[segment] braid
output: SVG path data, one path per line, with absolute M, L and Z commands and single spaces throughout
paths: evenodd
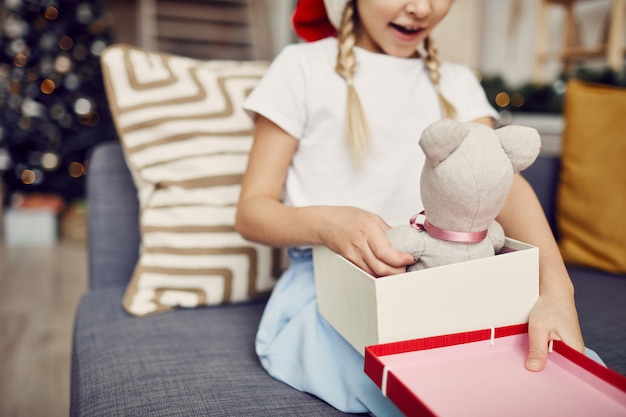
M 354 160 L 358 163 L 363 159 L 368 149 L 370 134 L 369 128 L 360 99 L 353 83 L 354 76 L 357 64 L 354 49 L 356 38 L 354 31 L 355 25 L 355 7 L 353 1 L 348 1 L 343 12 L 341 26 L 338 32 L 338 52 L 337 61 L 335 69 L 338 74 L 346 80 L 347 86 L 346 119 L 346 130 L 345 134 Z
M 425 65 L 429 73 L 429 75 L 434 86 L 441 106 L 442 114 L 444 118 L 455 119 L 457 115 L 454 107 L 443 95 L 441 91 L 440 84 L 441 76 L 439 70 L 440 63 L 437 57 L 437 51 L 434 47 L 431 38 L 427 37 L 424 41 L 424 48 L 426 52 L 425 61 Z

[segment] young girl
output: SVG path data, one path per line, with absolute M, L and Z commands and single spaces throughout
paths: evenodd
M 277 284 L 262 317 L 255 345 L 262 365 L 273 376 L 298 389 L 312 393 L 343 412 L 370 412 L 381 417 L 400 414 L 363 372 L 363 358 L 318 315 L 310 246 L 325 245 L 376 277 L 404 272 L 413 257 L 393 249 L 384 233 L 392 225 L 406 223 L 411 215 L 422 210 L 419 177 L 425 159 L 417 143 L 423 128 L 444 117 L 465 121 L 479 121 L 491 126 L 496 115 L 471 71 L 463 66 L 439 62 L 429 34 L 448 12 L 453 0 L 300 0 L 294 13 L 294 26 L 299 35 L 312 42 L 286 46 L 246 102 L 245 108 L 255 116 L 255 137 L 237 211 L 237 230 L 248 239 L 279 247 L 289 247 L 290 265 Z M 528 183 L 517 175 L 509 198 L 498 219 L 509 236 L 540 247 L 540 296 L 530 316 L 530 349 L 525 367 L 536 372 L 545 365 L 549 339 L 562 340 L 582 352 L 584 348 L 573 297 L 573 288 L 541 208 Z

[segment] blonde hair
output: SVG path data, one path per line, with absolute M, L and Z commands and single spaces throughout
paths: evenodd
M 338 31 L 338 52 L 335 70 L 339 75 L 345 79 L 347 85 L 346 124 L 345 134 L 353 159 L 357 164 L 362 161 L 368 151 L 370 139 L 370 131 L 368 122 L 359 97 L 354 85 L 353 80 L 357 65 L 354 49 L 356 41 L 355 29 L 356 23 L 356 13 L 355 0 L 347 2 L 342 15 L 341 25 Z M 455 120 L 457 115 L 454 107 L 441 92 L 440 83 L 441 76 L 439 71 L 440 63 L 431 38 L 427 37 L 424 42 L 424 62 L 438 97 L 443 117 Z
M 450 101 L 448 101 L 442 93 L 440 83 L 441 75 L 439 71 L 440 64 L 437 51 L 434 47 L 431 37 L 427 37 L 424 42 L 424 46 L 425 54 L 424 61 L 430 77 L 436 91 L 438 97 L 443 118 L 453 119 L 453 120 L 457 118 L 456 110 Z
M 346 80 L 347 88 L 346 121 L 346 127 L 345 134 L 354 160 L 358 163 L 363 159 L 368 150 L 370 138 L 370 132 L 368 123 L 359 97 L 353 83 L 353 80 L 357 65 L 354 51 L 354 47 L 356 42 L 355 27 L 355 9 L 353 1 L 349 1 L 343 11 L 341 25 L 337 35 L 338 39 L 338 53 L 335 71 Z

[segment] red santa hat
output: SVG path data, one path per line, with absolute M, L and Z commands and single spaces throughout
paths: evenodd
M 345 7 L 349 0 L 298 0 L 298 2 L 292 16 L 292 22 L 294 30 L 299 37 L 306 41 L 310 42 L 332 36 L 336 36 L 337 31 L 340 27 L 342 14 Z

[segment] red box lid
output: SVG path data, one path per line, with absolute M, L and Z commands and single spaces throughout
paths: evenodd
M 531 416 L 626 416 L 626 378 L 594 361 L 561 342 L 555 341 L 544 371 L 531 373 L 524 368 L 528 347 L 528 324 L 511 326 L 418 339 L 366 347 L 365 355 L 365 372 L 407 416 L 489 416 L 494 415 Z

